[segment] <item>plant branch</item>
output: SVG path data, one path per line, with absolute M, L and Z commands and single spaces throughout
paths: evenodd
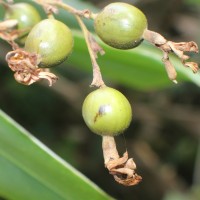
M 91 84 L 91 86 L 101 87 L 106 85 L 105 84 L 104 81 L 103 81 L 101 73 L 100 68 L 96 60 L 97 59 L 97 55 L 99 52 L 102 56 L 104 53 L 104 52 L 102 48 L 98 45 L 94 38 L 88 30 L 83 22 L 79 16 L 76 16 L 76 18 L 83 32 L 88 49 L 92 64 L 93 68 L 93 80 Z
M 76 16 L 84 17 L 85 18 L 90 19 L 94 19 L 96 15 L 96 14 L 93 13 L 89 10 L 88 9 L 82 10 L 75 9 L 75 8 L 69 5 L 64 3 L 60 0 L 33 0 L 37 3 L 43 6 L 46 11 L 51 10 L 49 11 L 57 12 L 57 8 L 55 7 L 59 7 L 62 8 L 67 11 Z

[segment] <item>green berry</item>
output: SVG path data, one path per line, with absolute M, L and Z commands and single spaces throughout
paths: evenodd
M 61 63 L 67 59 L 71 53 L 73 46 L 73 38 L 71 30 L 63 23 L 57 20 L 53 19 L 46 19 L 44 20 L 43 20 L 33 27 L 26 40 L 25 45 L 25 50 L 31 53 L 35 53 L 39 55 L 40 59 L 39 67 L 42 67 L 47 68 L 55 66 Z
M 145 16 L 142 11 L 141 11 L 137 8 L 131 5 L 126 3 L 122 3 L 118 2 L 119 3 L 112 3 L 107 6 L 95 17 L 94 24 L 95 31 L 100 38 L 107 44 L 112 47 L 119 49 L 130 49 L 135 47 L 139 45 L 143 39 L 143 34 L 145 30 L 147 27 L 147 20 Z
M 17 29 L 20 31 L 22 31 L 22 35 L 21 33 L 20 36 L 18 40 L 18 42 L 24 44 L 24 41 L 28 33 L 34 25 L 41 21 L 41 18 L 39 13 L 36 8 L 31 5 L 27 3 L 14 3 L 16 4 L 9 5 L 7 9 L 6 10 L 4 19 L 5 18 L 6 20 L 11 19 L 16 19 L 18 22 Z
M 91 131 L 97 134 L 102 135 L 114 136 L 119 134 L 123 132 L 129 125 L 132 119 L 132 110 L 130 104 L 126 98 L 122 93 L 115 89 L 108 87 L 102 87 L 92 92 L 88 95 L 84 101 L 82 108 L 82 115 L 85 122 Z

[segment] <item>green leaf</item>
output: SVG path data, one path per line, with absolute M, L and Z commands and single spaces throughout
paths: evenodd
M 109 200 L 111 198 L 83 175 L 63 160 L 56 155 L 50 150 L 15 122 L 0 110 L 0 195 L 10 200 L 41 200 L 74 200 L 72 199 L 80 200 L 89 198 L 95 200 Z
M 149 44 L 145 43 L 136 48 L 132 50 L 117 50 L 113 48 L 109 47 L 98 40 L 98 43 L 102 46 L 106 53 L 105 55 L 101 56 L 97 60 L 100 66 L 102 73 L 103 77 L 110 81 L 110 80 L 127 86 L 143 90 L 156 89 L 174 85 L 174 83 L 168 79 L 164 66 L 162 62 L 162 55 L 160 51 L 155 47 Z M 68 63 L 73 66 L 86 71 L 90 74 L 92 80 L 92 67 L 89 55 L 85 41 L 81 32 L 75 31 L 74 32 L 75 43 L 73 52 L 71 56 L 65 65 Z M 178 82 L 187 81 L 191 81 L 199 86 L 200 86 L 200 78 L 198 74 L 195 75 L 191 70 L 184 67 L 178 58 L 172 55 L 170 58 L 172 62 L 177 70 L 178 74 L 177 79 Z
M 199 6 L 200 4 L 199 0 L 184 0 L 185 5 L 186 4 L 189 4 L 190 6 L 190 4 Z

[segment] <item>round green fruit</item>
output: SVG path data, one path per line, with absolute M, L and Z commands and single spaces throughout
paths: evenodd
M 24 37 L 25 39 L 28 33 L 34 25 L 41 21 L 41 18 L 39 13 L 36 8 L 31 5 L 27 3 L 14 3 L 16 4 L 9 5 L 6 10 L 4 19 L 5 18 L 6 20 L 11 19 L 16 19 L 18 22 L 17 29 L 22 32 L 20 35 L 19 40 L 18 38 L 19 43 L 24 43 Z
M 82 108 L 82 115 L 85 122 L 91 131 L 97 134 L 104 136 L 114 136 L 119 134 L 123 132 L 129 125 L 132 119 L 132 110 L 130 104 L 126 98 L 122 93 L 115 89 L 108 87 L 102 87 L 92 92 L 88 95 L 84 101 Z
M 53 19 L 45 19 L 35 25 L 29 34 L 26 40 L 25 45 L 25 50 L 31 53 L 35 53 L 39 55 L 39 67 L 42 67 L 47 68 L 55 66 L 61 63 L 66 60 L 71 53 L 73 46 L 73 38 L 71 30 L 63 23 L 57 20 Z
M 112 3 L 107 6 L 95 17 L 94 24 L 95 31 L 100 38 L 107 44 L 112 47 L 119 49 L 130 49 L 135 47 L 139 45 L 143 40 L 143 34 L 145 30 L 146 28 L 147 30 L 147 20 L 145 16 L 142 11 L 141 11 L 137 8 L 131 5 L 126 3 L 122 3 L 118 2 L 119 3 Z

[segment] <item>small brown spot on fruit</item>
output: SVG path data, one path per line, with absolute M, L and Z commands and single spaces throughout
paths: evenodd
M 112 107 L 109 105 L 101 105 L 99 108 L 98 113 L 96 113 L 94 120 L 94 124 L 96 122 L 98 118 L 112 111 Z

